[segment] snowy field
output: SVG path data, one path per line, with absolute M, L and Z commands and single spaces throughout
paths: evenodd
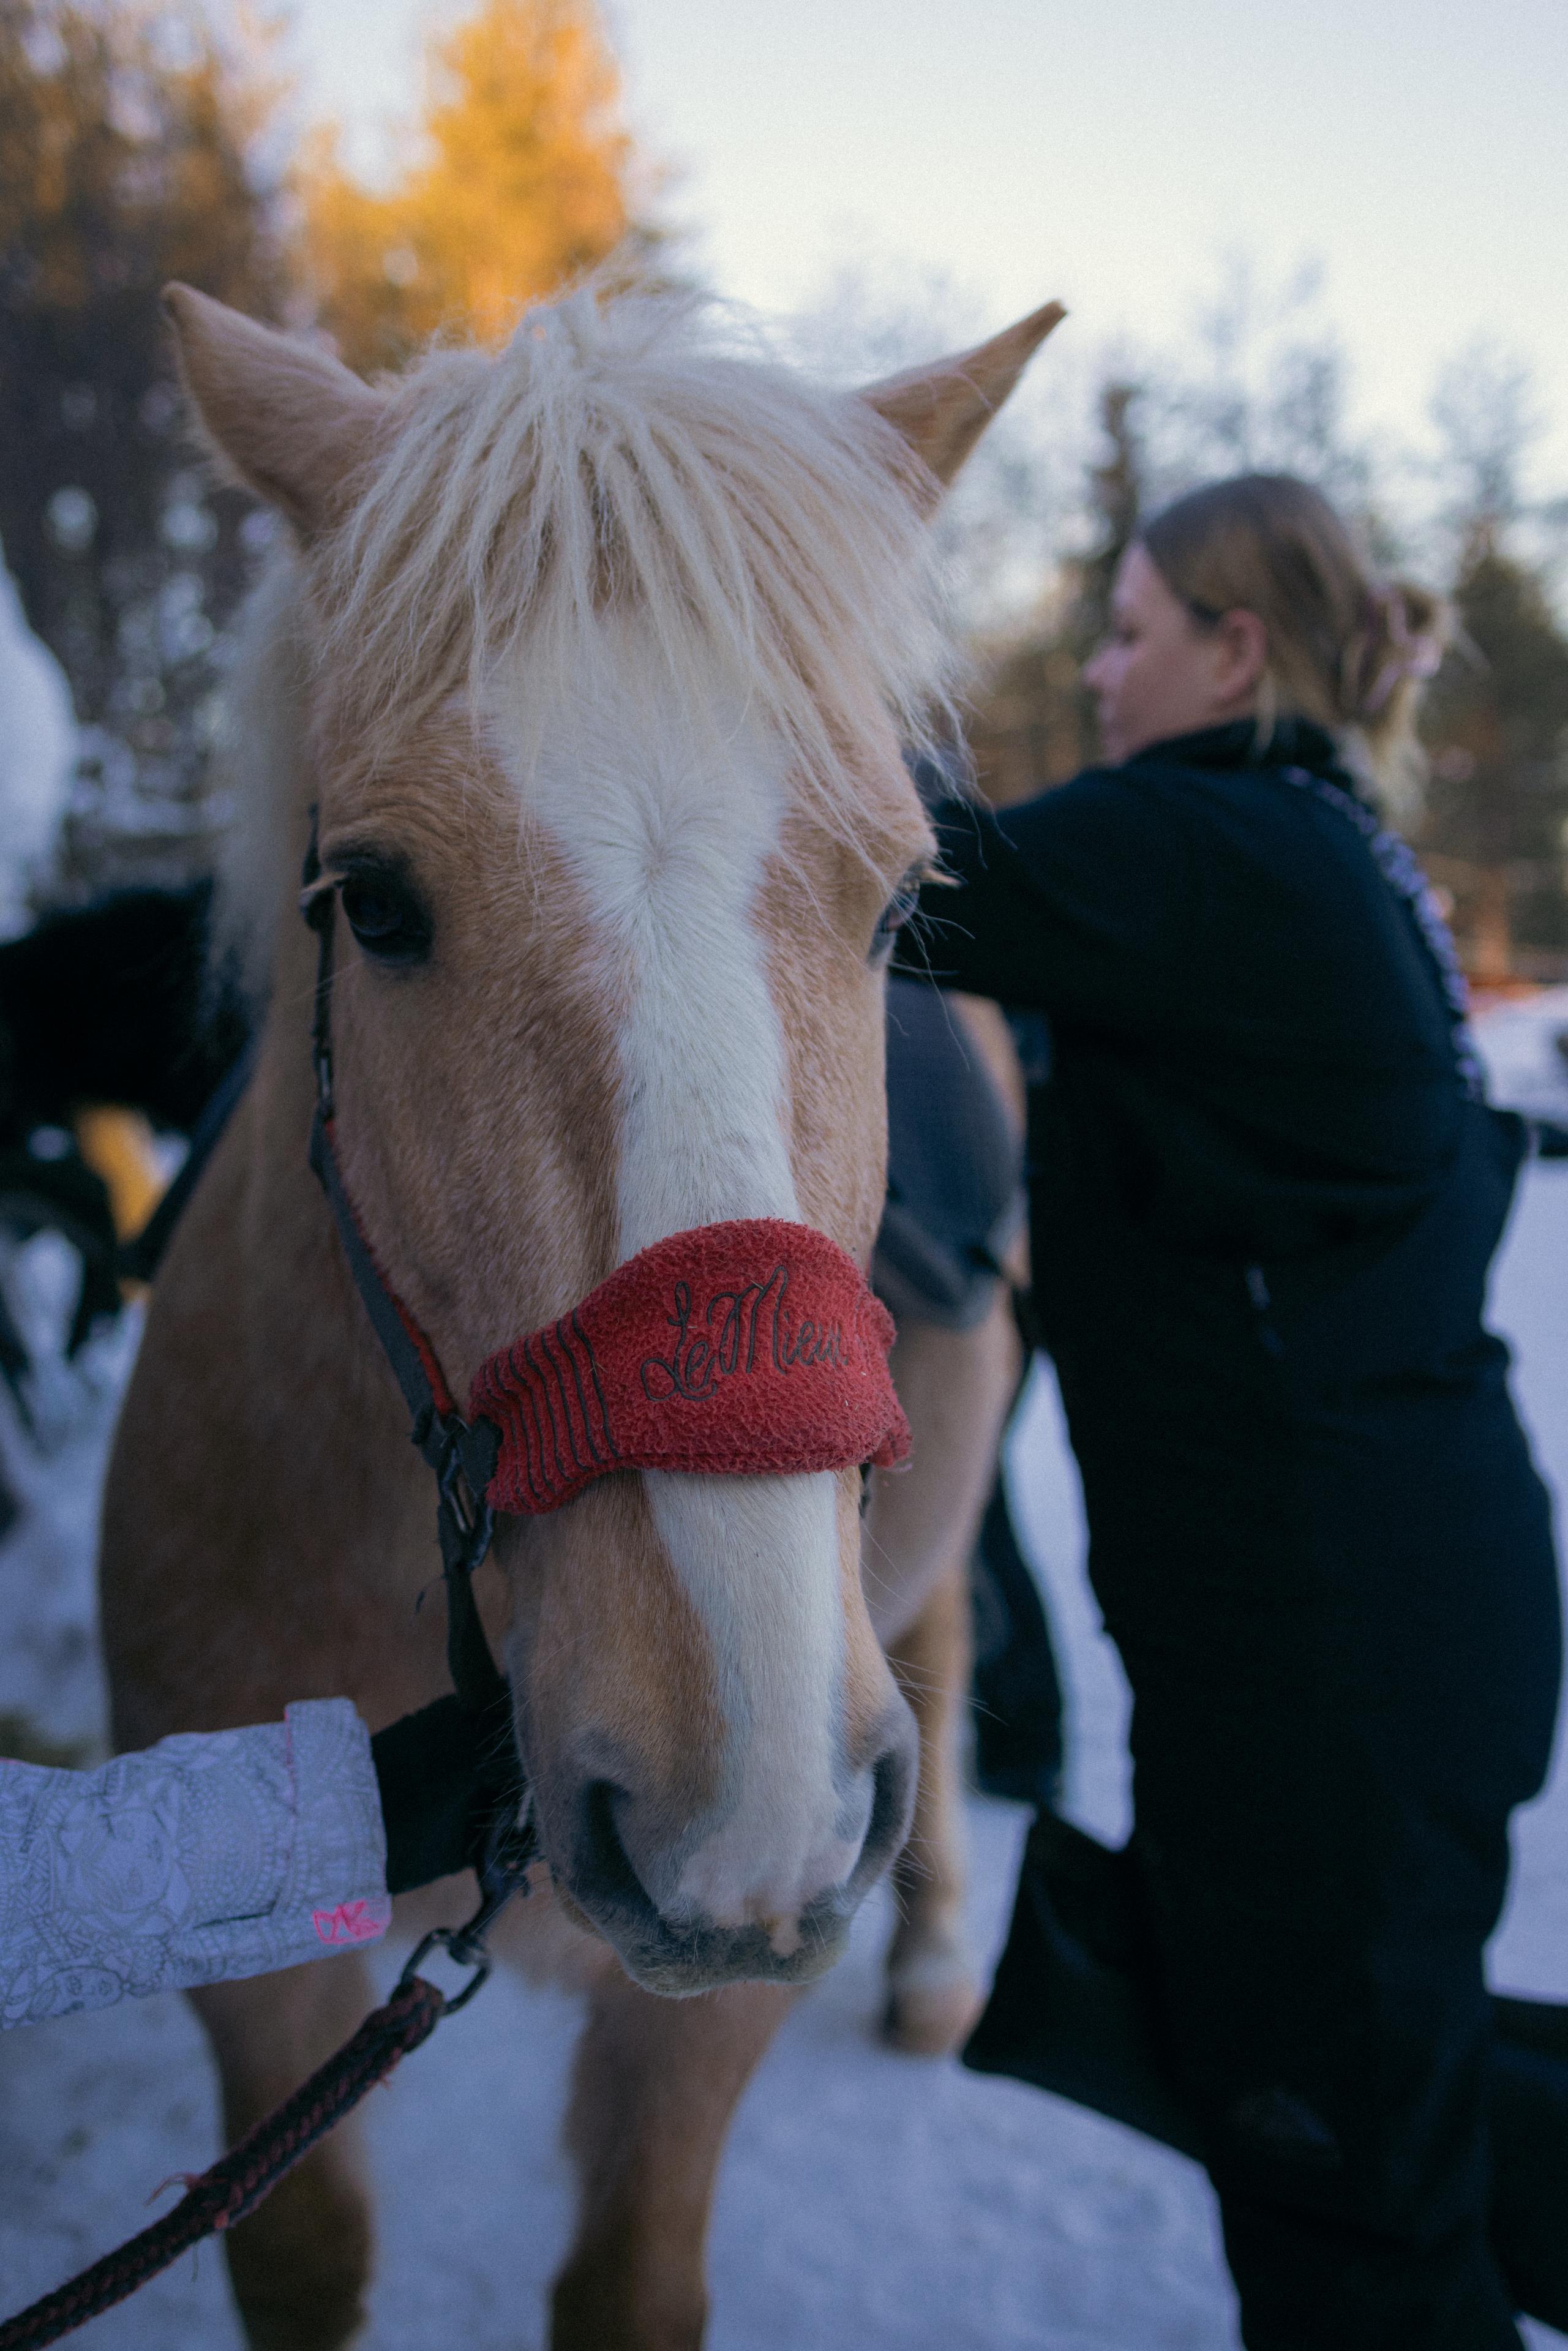
M 722 2180 L 712 2238 L 713 2351 L 1225 2351 L 1237 2338 L 1207 2182 L 1197 2167 L 1114 2126 L 1021 2086 L 891 2055 L 874 2038 L 888 1908 L 877 1899 L 863 1912 L 850 1956 L 794 2012 L 741 2105 Z M 520 2351 L 543 2340 L 542 2296 L 569 2226 L 568 2182 L 554 2144 L 575 2020 L 571 2001 L 501 1979 L 411 2061 L 368 2108 L 381 2192 L 382 2254 L 368 2343 L 376 2351 Z M 0 2316 L 143 2224 L 158 2185 L 217 2153 L 213 2082 L 194 2022 L 172 1996 L 0 2037 Z M 90 1625 L 90 1537 L 106 1430 L 134 1334 L 127 1332 L 91 1357 L 86 1388 L 63 1379 L 44 1400 L 51 1450 L 41 1463 L 9 1439 L 10 1475 L 29 1506 L 0 1555 L 0 1705 L 58 1740 L 97 1736 L 100 1702 Z M 1010 1464 L 1022 1527 L 1052 1608 L 1071 1706 L 1069 1811 L 1112 1838 L 1126 1829 L 1125 1692 L 1082 1579 L 1080 1507 L 1050 1379 L 1040 1378 L 1022 1416 Z M 1495 1321 L 1517 1343 L 1519 1392 L 1545 1470 L 1568 1492 L 1568 1164 L 1531 1170 L 1496 1280 Z M 1520 1822 L 1514 1895 L 1491 1955 L 1498 1987 L 1568 1998 L 1568 1778 L 1560 1761 L 1548 1794 Z M 239 2351 L 220 2258 L 211 2245 L 78 2336 L 89 2351 Z M 1024 1815 L 1015 1808 L 973 1806 L 975 1930 L 993 1953 L 1004 1925 Z M 41 1293 L 61 1272 L 37 1243 L 28 1270 Z M 1540 2351 L 1563 2338 L 1533 2328 Z

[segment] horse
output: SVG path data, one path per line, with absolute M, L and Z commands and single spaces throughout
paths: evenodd
M 949 691 L 951 654 L 933 583 L 930 521 L 943 491 L 1061 312 L 1051 304 L 976 349 L 851 394 L 716 339 L 692 301 L 587 287 L 527 313 L 503 350 L 437 348 L 382 386 L 183 287 L 166 296 L 190 407 L 218 463 L 287 526 L 248 611 L 231 687 L 228 762 L 235 809 L 225 890 L 266 1010 L 250 1081 L 185 1211 L 156 1285 L 105 1489 L 99 1589 L 117 1744 L 278 1717 L 290 1699 L 348 1694 L 373 1729 L 430 1701 L 446 1686 L 427 1479 L 307 1161 L 314 957 L 294 902 L 309 843 L 348 935 L 331 987 L 336 1155 L 381 1271 L 458 1383 L 665 1237 L 750 1217 L 808 1227 L 864 1267 L 883 1201 L 883 966 L 933 841 L 904 757 Z M 577 2233 L 552 2294 L 556 2351 L 674 2351 L 702 2340 L 706 2213 L 728 2116 L 791 1998 L 839 1956 L 856 1905 L 918 1834 L 891 1978 L 894 2037 L 945 2046 L 973 2008 L 955 1931 L 956 1563 L 973 1532 L 1010 1382 L 997 1315 L 983 1335 L 915 1333 L 903 1374 L 939 1436 L 908 1483 L 940 1517 L 900 1531 L 895 1482 L 874 1470 L 864 1583 L 860 1468 L 773 1475 L 612 1470 L 557 1510 L 502 1518 L 481 1608 L 505 1664 L 543 1860 L 512 1933 L 588 1994 L 566 2133 L 580 2187 Z M 256 2351 L 329 2351 L 361 2326 L 372 2239 L 359 2142 L 340 2127 L 225 2245 L 245 2331 Z M 348 2034 L 371 2000 L 361 1959 L 350 1954 L 193 1995 L 219 2066 L 225 2129 L 238 2137 Z M 915 1727 L 873 1615 L 931 1733 L 918 1795 Z M 970 1463 L 943 1493 L 939 1452 Z

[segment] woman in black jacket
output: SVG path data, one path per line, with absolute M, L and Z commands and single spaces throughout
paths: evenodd
M 1512 2302 L 1488 2240 L 1487 2014 L 1480 1956 L 1506 1890 L 1508 1814 L 1542 1783 L 1557 1699 L 1561 1634 L 1548 1503 L 1509 1399 L 1505 1347 L 1482 1326 L 1485 1278 L 1507 1217 L 1522 1146 L 1520 1123 L 1484 1105 L 1448 935 L 1410 855 L 1381 829 L 1364 784 L 1406 752 L 1416 680 L 1432 666 L 1438 614 L 1427 598 L 1371 580 L 1330 507 L 1303 484 L 1255 476 L 1194 493 L 1149 524 L 1120 569 L 1111 639 L 1089 668 L 1110 763 L 996 818 L 953 799 L 936 810 L 949 886 L 928 886 L 905 965 L 1051 1019 L 1056 1060 L 1030 1174 L 1036 1292 L 1084 1484 L 1093 1586 L 1134 1690 L 1134 1859 L 1167 2046 L 1201 2131 L 1251 2351 L 1518 2351 Z

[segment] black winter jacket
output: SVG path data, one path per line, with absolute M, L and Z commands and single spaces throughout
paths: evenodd
M 1051 1343 L 1067 1373 L 1112 1348 L 1124 1396 L 1155 1379 L 1165 1410 L 1196 1403 L 1185 1382 L 1200 1364 L 1230 1375 L 1287 1351 L 1301 1377 L 1333 1382 L 1436 1371 L 1478 1342 L 1483 1276 L 1502 1228 L 1523 1142 L 1520 1122 L 1468 1098 L 1441 972 L 1414 916 L 1345 813 L 1286 775 L 1309 775 L 1354 795 L 1327 735 L 1296 722 L 1259 756 L 1246 724 L 1162 744 L 995 816 L 952 799 L 935 810 L 945 866 L 963 887 L 927 886 L 901 967 L 1051 1019 L 1054 1075 L 1030 1148 L 1037 1282 Z
M 1523 1143 L 1521 1123 L 1474 1097 L 1438 959 L 1357 822 L 1312 787 L 1354 791 L 1325 734 L 1296 724 L 1259 758 L 1247 725 L 1167 742 L 994 817 L 952 799 L 934 810 L 952 886 L 928 885 L 900 958 L 951 985 L 1050 1016 L 1054 1069 L 1031 1122 L 1030 1170 L 1035 1293 L 1084 1482 L 1093 1584 L 1138 1696 L 1134 1750 L 1147 1755 L 1161 1698 L 1178 1744 L 1197 1736 L 1201 1691 L 1232 1715 L 1238 1688 L 1364 1718 L 1411 1759 L 1421 1751 L 1515 1802 L 1543 1768 L 1557 1686 L 1556 1591 L 1548 1510 L 1507 1391 L 1507 1350 L 1482 1324 L 1486 1273 L 1505 1224 Z

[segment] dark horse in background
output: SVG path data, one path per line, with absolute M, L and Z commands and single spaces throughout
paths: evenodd
M 209 977 L 206 944 L 213 886 L 204 881 L 183 890 L 128 890 L 47 914 L 29 933 L 0 945 L 0 1228 L 15 1242 L 48 1228 L 64 1235 L 81 1260 L 80 1286 L 66 1344 L 74 1356 L 99 1319 L 116 1315 L 122 1302 L 122 1278 L 149 1275 L 123 1246 L 143 1224 L 163 1185 L 152 1131 L 190 1137 L 245 1051 L 247 1023 L 237 992 Z M 0 1290 L 0 1372 L 26 1423 L 28 1348 L 4 1292 Z M 0 1501 L 0 1529 L 10 1520 L 9 1503 Z

